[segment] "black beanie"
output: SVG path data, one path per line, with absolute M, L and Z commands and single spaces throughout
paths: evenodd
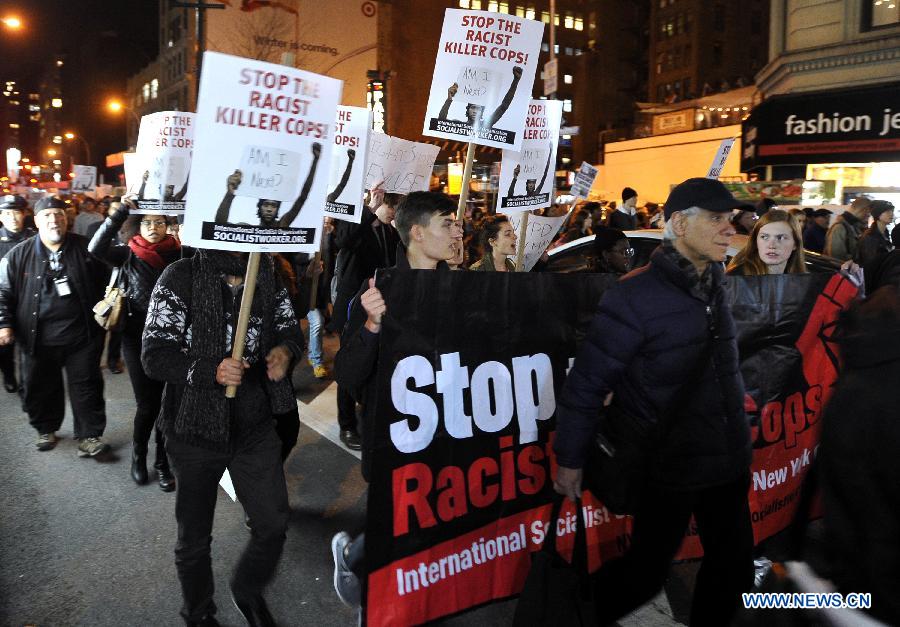
M 623 203 L 629 200 L 630 198 L 638 196 L 637 192 L 633 189 L 629 187 L 625 187 L 622 192 L 622 199 Z
M 877 220 L 881 214 L 887 211 L 891 211 L 893 214 L 894 205 L 888 201 L 880 200 L 873 200 L 870 205 L 870 212 L 873 220 Z
M 611 250 L 616 243 L 621 240 L 628 240 L 624 232 L 618 229 L 600 226 L 594 230 L 595 237 L 594 242 L 594 247 L 595 253 L 599 255 L 603 252 Z

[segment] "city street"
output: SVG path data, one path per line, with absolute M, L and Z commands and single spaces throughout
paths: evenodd
M 172 554 L 175 539 L 174 494 L 162 493 L 154 483 L 139 487 L 129 477 L 133 399 L 127 374 L 112 375 L 105 369 L 108 424 L 105 439 L 114 449 L 102 460 L 78 458 L 69 415 L 64 423 L 59 444 L 52 452 L 37 452 L 33 433 L 15 395 L 3 392 L 0 398 L 0 462 L 6 486 L 0 510 L 0 535 L 3 539 L 0 569 L 0 625 L 74 626 L 79 625 L 179 625 L 180 594 Z M 337 530 L 360 531 L 364 523 L 365 487 L 355 455 L 337 443 L 337 427 L 333 416 L 335 387 L 332 380 L 316 381 L 305 361 L 294 377 L 303 422 L 297 445 L 285 465 L 292 515 L 283 557 L 267 598 L 274 615 L 285 625 L 356 625 L 356 612 L 341 604 L 333 590 L 330 539 Z M 225 625 L 244 624 L 228 596 L 228 577 L 247 539 L 242 509 L 220 489 L 214 527 L 212 549 L 219 620 Z M 515 601 L 485 607 L 441 622 L 446 625 L 511 625 Z M 677 624 L 664 594 L 620 624 L 632 626 L 660 626 Z M 689 598 L 675 577 L 668 592 L 681 599 Z M 326 337 L 326 353 L 332 356 L 337 349 L 337 340 Z

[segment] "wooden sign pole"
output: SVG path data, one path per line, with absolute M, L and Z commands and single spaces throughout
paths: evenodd
M 238 320 L 234 330 L 234 339 L 232 353 L 232 358 L 238 361 L 242 360 L 246 342 L 247 332 L 253 299 L 255 293 L 261 254 L 258 252 L 250 252 L 244 279 L 243 293 Z M 235 398 L 238 386 L 229 385 L 226 389 L 226 398 Z
M 464 218 L 467 200 L 468 200 L 469 186 L 475 153 L 475 144 L 471 142 L 468 144 L 466 158 L 464 168 L 456 218 L 458 221 L 462 221 Z

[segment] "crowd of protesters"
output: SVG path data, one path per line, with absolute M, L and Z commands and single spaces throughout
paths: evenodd
M 79 457 L 102 457 L 111 447 L 103 438 L 107 421 L 101 367 L 103 351 L 110 373 L 122 372 L 119 345 L 135 399 L 130 475 L 137 485 L 149 483 L 147 457 L 153 436 L 155 481 L 163 492 L 175 492 L 178 528 L 175 561 L 183 595 L 182 616 L 189 625 L 215 625 L 210 545 L 217 484 L 227 467 L 252 534 L 231 581 L 232 599 L 250 624 L 275 624 L 262 596 L 282 553 L 289 511 L 282 463 L 297 440 L 299 417 L 290 373 L 305 356 L 316 378 L 330 378 L 322 336 L 336 333 L 341 347 L 334 357 L 337 386 L 335 417 L 342 445 L 362 452 L 362 475 L 368 479 L 371 459 L 380 328 L 388 307 L 374 280 L 379 269 L 514 272 L 519 235 L 507 217 L 477 208 L 457 221 L 455 200 L 440 192 L 388 194 L 375 187 L 359 224 L 327 219 L 321 255 L 263 255 L 243 361 L 229 358 L 243 286 L 247 255 L 182 247 L 175 217 L 137 213 L 130 199 L 44 197 L 31 207 L 15 194 L 0 198 L 0 363 L 6 392 L 18 393 L 41 452 L 56 447 L 68 393 Z M 691 614 L 691 624 L 727 624 L 738 607 L 739 594 L 753 587 L 753 540 L 746 494 L 749 481 L 750 442 L 733 320 L 723 292 L 727 277 L 806 273 L 808 253 L 828 255 L 871 297 L 853 308 L 840 341 L 848 359 L 827 418 L 823 449 L 835 451 L 823 474 L 836 473 L 826 498 L 842 518 L 825 522 L 844 561 L 830 573 L 842 589 L 889 591 L 883 581 L 900 582 L 900 538 L 880 538 L 870 549 L 851 550 L 851 543 L 865 544 L 851 521 L 865 488 L 846 483 L 838 455 L 866 455 L 867 437 L 900 443 L 883 394 L 871 396 L 864 431 L 842 437 L 839 407 L 861 399 L 900 364 L 895 331 L 900 322 L 900 262 L 892 203 L 859 196 L 839 217 L 824 209 L 779 208 L 769 201 L 753 205 L 737 200 L 720 182 L 700 178 L 677 184 L 664 204 L 638 204 L 638 191 L 626 186 L 618 200 L 552 208 L 544 213 L 568 216 L 550 248 L 592 237 L 592 271 L 621 277 L 602 297 L 594 322 L 559 397 L 555 446 L 559 467 L 555 488 L 573 499 L 579 495 L 586 452 L 600 409 L 613 404 L 652 423 L 658 408 L 668 408 L 669 440 L 637 510 L 629 553 L 603 567 L 592 580 L 603 600 L 599 621 L 609 624 L 649 600 L 661 587 L 688 520 L 694 515 L 704 552 Z M 365 537 L 341 532 L 332 539 L 336 589 L 343 602 L 358 606 L 365 577 Z M 110 277 L 124 277 L 124 324 L 108 333 L 95 322 L 93 306 L 104 297 Z M 646 266 L 635 271 L 630 232 L 663 227 L 662 242 Z M 867 510 L 893 534 L 900 528 L 900 495 L 888 488 L 879 503 L 866 499 Z M 865 468 L 877 484 L 900 485 L 896 463 L 876 455 Z M 891 337 L 869 334 L 868 322 L 880 325 Z M 226 385 L 239 388 L 233 403 L 224 397 Z M 886 603 L 884 616 L 898 618 L 900 611 Z M 308 342 L 298 321 L 308 320 Z

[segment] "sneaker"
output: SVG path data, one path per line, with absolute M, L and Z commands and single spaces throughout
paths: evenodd
M 320 364 L 321 365 L 313 365 L 313 371 L 314 377 L 318 379 L 322 379 L 326 378 L 330 376 L 330 374 L 328 370 L 325 366 Z
M 350 569 L 346 561 L 346 551 L 351 541 L 350 535 L 342 531 L 334 536 L 331 543 L 332 552 L 335 566 L 334 571 L 334 588 L 338 596 L 343 603 L 351 607 L 359 607 L 361 599 L 361 589 L 359 579 Z
M 78 449 L 78 457 L 94 457 L 108 451 L 110 447 L 98 437 L 90 437 L 79 440 Z
M 58 441 L 54 431 L 49 433 L 39 434 L 37 441 L 36 446 L 39 451 L 47 451 L 53 449 L 56 445 Z

